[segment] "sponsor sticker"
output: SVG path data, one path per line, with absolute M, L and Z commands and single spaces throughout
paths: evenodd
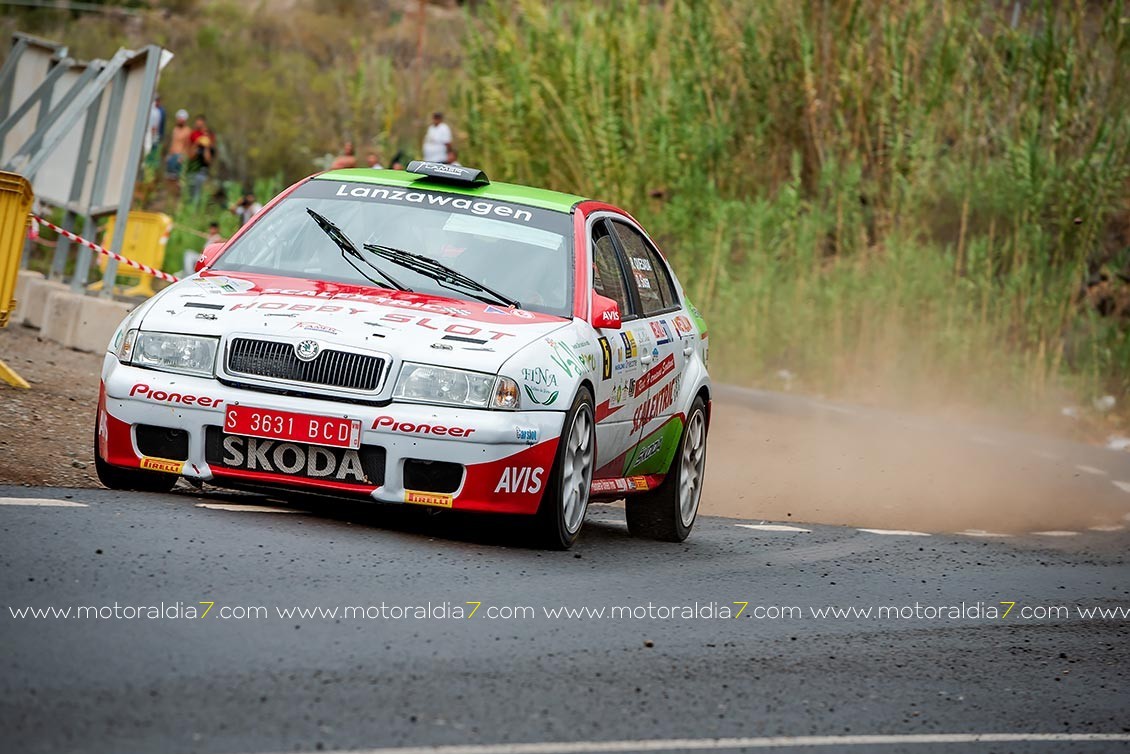
M 471 428 L 433 424 L 401 422 L 390 416 L 383 415 L 378 417 L 373 421 L 372 430 L 382 429 L 403 434 L 418 434 L 457 437 L 469 437 L 475 430 Z
M 157 389 L 145 383 L 136 383 L 132 387 L 128 396 L 136 397 L 151 401 L 165 403 L 171 403 L 188 406 L 198 406 L 206 408 L 217 407 L 224 402 L 220 399 L 207 396 L 199 396 L 188 393 L 181 393 Z
M 595 479 L 590 486 L 590 493 L 595 494 L 624 493 L 650 490 L 650 485 L 647 476 L 634 476 L 623 478 Z
M 610 380 L 612 371 L 612 354 L 611 347 L 607 338 L 602 336 L 598 340 L 602 354 L 602 380 Z
M 634 410 L 632 433 L 636 432 L 653 419 L 662 415 L 668 411 L 674 403 L 680 385 L 680 377 L 677 375 L 662 387 L 650 393 L 647 399 Z
M 141 468 L 149 470 L 179 475 L 183 473 L 184 462 L 182 461 L 152 457 L 142 457 L 140 464 Z
M 515 427 L 515 431 L 516 439 L 520 442 L 524 442 L 530 444 L 536 443 L 538 439 L 538 430 L 534 428 Z
M 547 337 L 546 342 L 553 350 L 549 357 L 570 377 L 578 377 L 595 368 L 595 357 L 589 353 L 578 353 L 574 348 L 563 342 Z
M 425 492 L 410 490 L 405 490 L 404 497 L 404 502 L 435 507 L 452 508 L 453 504 L 454 496 L 450 494 Z
M 636 397 L 642 394 L 674 371 L 675 367 L 674 358 L 674 354 L 668 354 L 664 359 L 645 373 L 640 379 L 636 381 L 635 392 Z
M 556 401 L 559 395 L 557 374 L 550 370 L 542 367 L 535 367 L 522 369 L 523 388 L 528 398 L 537 405 L 551 405 Z
M 218 435 L 209 438 L 206 450 L 206 459 L 209 464 L 229 468 L 317 479 L 328 479 L 357 484 L 370 484 L 359 450 L 348 448 L 327 447 L 236 435 Z
M 635 393 L 637 381 L 635 378 L 625 378 L 614 383 L 610 391 L 609 402 L 610 406 L 620 406 L 628 402 Z
M 627 359 L 631 359 L 636 358 L 638 354 L 636 342 L 633 332 L 625 330 L 620 333 L 621 339 L 622 339 Z
M 542 488 L 542 477 L 544 473 L 544 467 L 505 467 L 494 490 L 494 494 L 532 494 L 540 492 Z
M 655 440 L 640 450 L 635 460 L 636 465 L 642 463 L 659 451 L 662 446 L 662 437 L 655 439 Z
M 685 316 L 679 315 L 674 318 L 674 324 L 676 331 L 680 336 L 693 334 L 694 330 L 691 321 Z
M 253 283 L 244 279 L 221 276 L 205 276 L 192 278 L 198 286 L 208 293 L 221 294 L 238 294 L 249 290 L 254 287 Z
M 295 323 L 291 329 L 301 329 L 307 331 L 335 335 L 339 334 L 339 330 L 330 326 L 318 322 L 308 321 L 300 321 Z

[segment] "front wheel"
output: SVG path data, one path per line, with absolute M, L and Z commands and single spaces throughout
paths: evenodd
M 689 535 L 697 514 L 703 485 L 706 456 L 707 427 L 704 402 L 701 397 L 696 397 L 690 409 L 676 455 L 662 485 L 655 491 L 627 497 L 626 512 L 629 531 L 632 535 L 667 541 L 681 542 Z
M 568 549 L 575 541 L 581 529 L 587 510 L 595 460 L 595 424 L 592 394 L 582 386 L 566 416 L 558 447 L 553 471 L 539 507 L 535 524 L 539 543 L 550 549 Z

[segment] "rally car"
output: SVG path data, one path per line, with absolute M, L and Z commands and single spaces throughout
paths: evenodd
M 228 487 L 305 491 L 445 509 L 530 515 L 538 536 L 550 547 L 570 547 L 580 531 L 590 499 L 624 499 L 631 533 L 676 542 L 686 538 L 694 523 L 702 490 L 711 404 L 707 328 L 654 243 L 631 215 L 611 205 L 563 193 L 489 181 L 481 170 L 413 161 L 406 171 L 351 169 L 323 172 L 286 189 L 227 242 L 205 248 L 194 275 L 161 291 L 131 313 L 116 331 L 103 364 L 95 434 L 96 468 L 101 482 L 112 489 L 169 490 L 179 479 Z

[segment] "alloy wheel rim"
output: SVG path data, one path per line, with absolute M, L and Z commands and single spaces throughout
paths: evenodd
M 570 535 L 578 532 L 585 515 L 591 484 L 593 451 L 591 411 L 585 403 L 575 416 L 566 440 L 566 449 L 563 461 L 562 489 L 564 526 Z
M 705 420 L 701 411 L 697 411 L 692 414 L 687 426 L 681 457 L 679 500 L 680 515 L 683 526 L 688 527 L 692 524 L 697 513 L 701 494 L 706 451 L 705 442 Z

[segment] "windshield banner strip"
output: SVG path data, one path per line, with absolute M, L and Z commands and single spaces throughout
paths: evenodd
M 563 213 L 524 205 L 500 202 L 496 200 L 429 190 L 327 180 L 311 180 L 299 187 L 294 193 L 294 197 L 319 198 L 331 198 L 369 201 L 391 205 L 411 205 L 467 215 L 498 218 L 535 227 L 558 227 Z

